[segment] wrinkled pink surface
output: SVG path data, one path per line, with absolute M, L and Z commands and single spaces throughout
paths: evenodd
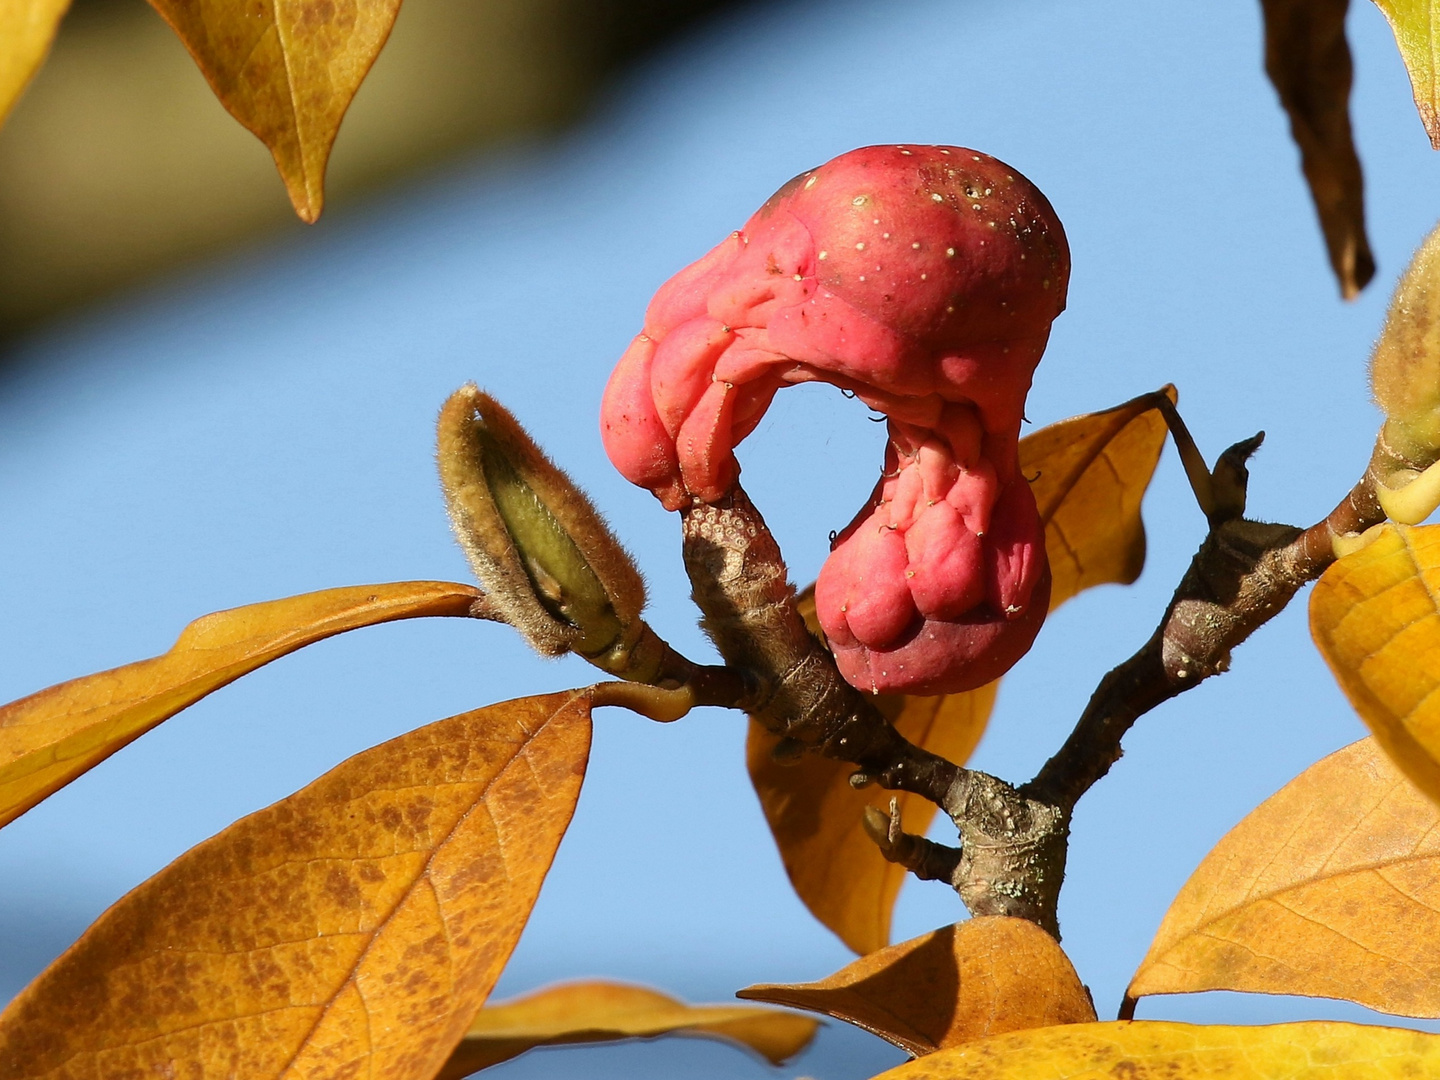
M 1043 533 L 1028 485 L 1018 471 L 1017 444 L 1026 393 L 1054 319 L 1064 307 L 1070 260 L 1063 230 L 1044 196 L 1019 174 L 993 158 L 960 147 L 884 146 L 854 150 L 787 183 L 737 232 L 661 287 L 649 306 L 644 325 L 609 380 L 602 407 L 602 434 L 611 460 L 628 479 L 653 491 L 669 509 L 724 498 L 739 474 L 732 449 L 754 428 L 780 386 L 816 379 L 840 386 L 889 417 L 885 471 L 870 501 L 840 536 L 817 582 L 818 615 L 846 679 L 869 692 L 954 693 L 997 678 L 1027 651 L 1044 618 L 1050 589 Z

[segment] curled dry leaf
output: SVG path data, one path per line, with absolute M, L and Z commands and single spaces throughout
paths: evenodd
M 267 3 L 215 3 L 202 0 L 149 0 L 187 47 L 218 99 L 231 114 L 270 149 L 297 215 L 307 222 L 315 222 L 323 207 L 323 184 L 329 154 L 344 114 L 389 35 L 401 0 L 273 0 Z
M 4 121 L 25 88 L 46 57 L 62 17 L 69 6 L 69 0 L 0 0 L 0 125 Z
M 1254 1026 L 1205 1026 L 1153 1021 L 1124 1021 L 1036 1029 L 995 1037 L 934 1054 L 883 1073 L 874 1080 L 1107 1080 L 1111 1078 L 1182 1080 L 1384 1080 L 1405 1080 L 1440 1073 L 1440 1036 L 1408 1030 L 1333 1022 L 1315 1022 Z
M 1440 810 L 1406 780 L 1371 739 L 1363 739 L 1317 763 L 1252 812 L 1209 853 L 1175 899 L 1126 994 L 1130 1001 L 1145 995 L 1221 989 L 1348 999 L 1378 1010 L 1416 1017 L 1440 1016 Z
M 950 926 L 865 956 L 825 979 L 809 984 L 764 984 L 743 989 L 738 996 L 821 1012 L 856 1025 L 918 1056 L 981 1038 L 1035 1027 L 1092 1022 L 1097 1018 L 1089 995 L 1057 941 L 1033 923 L 1015 918 L 988 915 Z
M 1440 680 L 1440 526 L 1412 527 L 1386 524 L 1367 534 L 1369 542 L 1334 562 L 1317 583 L 1310 599 L 1311 635 L 1345 693 L 1379 743 L 1404 773 L 1433 799 L 1440 801 L 1440 697 L 1435 692 Z
M 1349 112 L 1353 65 L 1344 25 L 1350 0 L 1262 0 L 1265 28 L 1265 67 L 1290 119 L 1291 133 L 1301 153 L 1302 168 L 1316 207 L 1332 266 L 1345 299 L 1352 299 L 1374 277 L 1375 265 L 1365 231 L 1362 171 L 1353 140 Z
M 1410 78 L 1415 104 L 1434 148 L 1440 149 L 1440 86 L 1437 82 L 1437 65 L 1440 61 L 1440 20 L 1433 0 L 1374 0 L 1389 22 Z
M 749 1048 L 777 1067 L 806 1047 L 813 1038 L 819 1022 L 806 1017 L 771 1009 L 732 1005 L 691 1005 L 648 988 L 606 981 L 585 981 L 554 986 L 482 1009 L 436 1080 L 456 1080 L 540 1046 L 604 1042 L 675 1035 L 709 1038 Z
M 9 822 L 145 732 L 219 688 L 277 658 L 338 633 L 383 622 L 429 616 L 467 616 L 480 594 L 473 586 L 421 581 L 331 589 L 214 613 L 192 622 L 165 655 L 62 683 L 0 707 L 0 827 Z
M 587 690 L 509 701 L 425 726 L 349 759 L 301 791 L 242 820 L 187 853 L 115 904 L 0 1015 L 0 1079 L 46 1076 L 55 1080 L 121 1076 L 306 1077 L 374 1076 L 392 1080 L 431 1080 L 470 1025 L 517 941 L 576 804 L 590 747 L 590 704 Z
M 1053 424 L 1020 441 L 1020 464 L 1031 485 L 1045 529 L 1052 576 L 1051 609 L 1094 584 L 1134 582 L 1144 564 L 1145 538 L 1139 508 L 1167 436 L 1164 422 L 1149 394 L 1112 409 Z M 811 754 L 786 765 L 775 760 L 778 739 L 752 720 L 746 747 L 751 778 L 794 889 L 813 915 L 860 955 L 887 946 L 894 903 L 908 872 L 885 859 L 863 830 L 866 806 L 887 810 L 891 792 L 857 791 L 848 782 L 855 767 Z M 878 695 L 874 700 L 883 713 L 912 743 L 963 765 L 985 730 L 999 684 L 993 683 L 974 691 L 940 697 Z M 934 817 L 936 806 L 917 795 L 896 792 L 904 831 L 924 835 Z M 798 602 L 808 625 L 819 636 L 811 589 Z M 1169 386 L 1160 391 L 1174 401 L 1177 393 Z

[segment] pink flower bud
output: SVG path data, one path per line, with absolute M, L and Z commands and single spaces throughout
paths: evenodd
M 843 674 L 855 686 L 873 692 L 943 693 L 970 689 L 996 678 L 1027 651 L 1048 609 L 1049 579 L 1042 526 L 1017 458 L 1018 435 L 1030 380 L 1066 295 L 1070 262 L 1063 230 L 1046 198 L 1018 173 L 993 158 L 959 147 L 887 146 L 857 149 L 788 182 L 741 229 L 661 287 L 649 307 L 643 328 L 611 376 L 602 407 L 602 433 L 611 460 L 628 479 L 653 491 L 668 509 L 724 498 L 739 476 L 733 449 L 756 426 L 779 387 L 818 379 L 848 390 L 890 419 L 885 471 L 870 501 L 839 538 L 817 582 L 817 612 Z

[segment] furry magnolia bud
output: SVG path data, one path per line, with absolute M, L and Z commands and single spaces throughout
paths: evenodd
M 1440 457 L 1440 227 L 1435 228 L 1417 251 L 1394 293 L 1383 331 L 1372 356 L 1370 372 L 1373 396 L 1386 415 L 1384 440 L 1398 456 L 1418 464 L 1428 464 Z M 1434 466 L 1428 469 L 1398 468 L 1383 478 L 1376 494 L 1389 517 L 1410 525 L 1425 519 L 1440 503 L 1440 474 Z
M 611 673 L 639 679 L 634 651 L 647 628 L 639 616 L 646 600 L 641 575 L 582 491 L 548 459 L 509 412 L 471 383 L 454 393 L 442 409 L 438 425 L 438 462 L 441 482 L 454 531 L 493 607 L 541 653 L 554 656 L 573 651 Z

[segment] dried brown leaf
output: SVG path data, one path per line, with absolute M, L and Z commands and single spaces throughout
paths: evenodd
M 1221 989 L 1341 998 L 1383 1011 L 1418 1017 L 1440 1017 L 1440 811 L 1400 773 L 1371 739 L 1364 739 L 1318 762 L 1249 814 L 1208 854 L 1175 899 L 1129 987 L 1127 997 Z
M 59 24 L 69 5 L 69 0 L 0 0 L 0 125 L 4 121 L 33 76 L 43 63 L 57 31 Z
M 466 616 L 480 594 L 474 587 L 453 583 L 419 581 L 331 589 L 214 613 L 192 622 L 165 655 L 62 683 L 0 707 L 0 827 L 8 823 L 139 736 L 215 690 L 277 658 L 341 632 L 389 621 L 430 616 Z
M 1350 701 L 1382 747 L 1412 782 L 1440 803 L 1440 696 L 1435 693 L 1440 684 L 1440 526 L 1412 527 L 1387 524 L 1376 528 L 1369 543 L 1337 560 L 1316 583 L 1310 601 L 1311 635 Z
M 172 1076 L 267 1078 L 371 1076 L 394 1080 L 431 1080 L 470 1025 L 518 939 L 575 806 L 587 761 L 591 728 L 588 690 L 510 701 L 428 725 L 351 758 L 296 794 L 243 819 L 187 853 L 114 905 L 0 1015 L 0 1080 Z
M 1053 938 L 1034 924 L 1018 918 L 990 916 L 975 918 L 872 953 L 818 982 L 803 984 L 764 984 L 743 989 L 737 996 L 820 1012 L 857 1025 L 918 1056 L 978 1039 L 1034 1027 L 1094 1022 L 1095 1010 L 1070 961 Z
M 1261 0 L 1265 24 L 1265 67 L 1290 120 L 1292 135 L 1301 153 L 1301 164 L 1319 217 L 1331 264 L 1345 299 L 1352 299 L 1374 277 L 1375 265 L 1365 229 L 1362 170 L 1353 141 L 1349 112 L 1353 65 L 1344 25 L 1350 0 Z
M 774 760 L 779 740 L 752 720 L 747 741 L 747 762 L 753 783 L 794 889 L 811 913 L 860 955 L 888 945 L 894 903 L 908 871 L 886 860 L 863 829 L 864 811 L 870 805 L 887 812 L 891 795 L 897 799 L 905 832 L 924 835 L 935 815 L 935 805 L 914 794 L 855 790 L 848 782 L 854 766 L 810 754 L 786 765 Z M 1145 540 L 1139 507 L 1165 442 L 1165 424 L 1150 400 L 1140 398 L 1116 408 L 1052 424 L 1020 442 L 1020 459 L 1044 523 L 1053 579 L 1051 610 L 1085 588 L 1104 583 L 1129 583 L 1137 577 L 1144 562 Z M 881 695 L 873 700 L 909 741 L 960 765 L 969 759 L 984 732 L 999 686 L 995 683 L 971 692 L 940 697 Z M 813 590 L 800 596 L 800 611 L 817 637 L 822 636 L 814 614 Z M 1161 391 L 1176 400 L 1173 386 Z
M 456 1080 L 540 1046 L 606 1042 L 673 1035 L 710 1038 L 749 1048 L 777 1066 L 804 1049 L 813 1038 L 819 1022 L 780 1010 L 732 1005 L 691 1005 L 648 988 L 606 981 L 588 981 L 557 985 L 483 1008 L 436 1080 Z
M 264 142 L 271 152 L 297 214 L 306 222 L 315 222 L 323 208 L 323 184 L 329 154 L 345 112 L 391 31 L 401 0 L 271 0 L 267 2 L 214 2 L 210 0 L 149 0 L 187 47 L 220 102 L 239 122 Z
M 1440 1073 L 1440 1036 L 1407 1030 L 1333 1022 L 1316 1022 L 1253 1026 L 1206 1026 L 1154 1021 L 1100 1023 L 1035 1029 L 970 1043 L 920 1059 L 881 1074 L 875 1080 L 1134 1080 L 1407 1080 Z

